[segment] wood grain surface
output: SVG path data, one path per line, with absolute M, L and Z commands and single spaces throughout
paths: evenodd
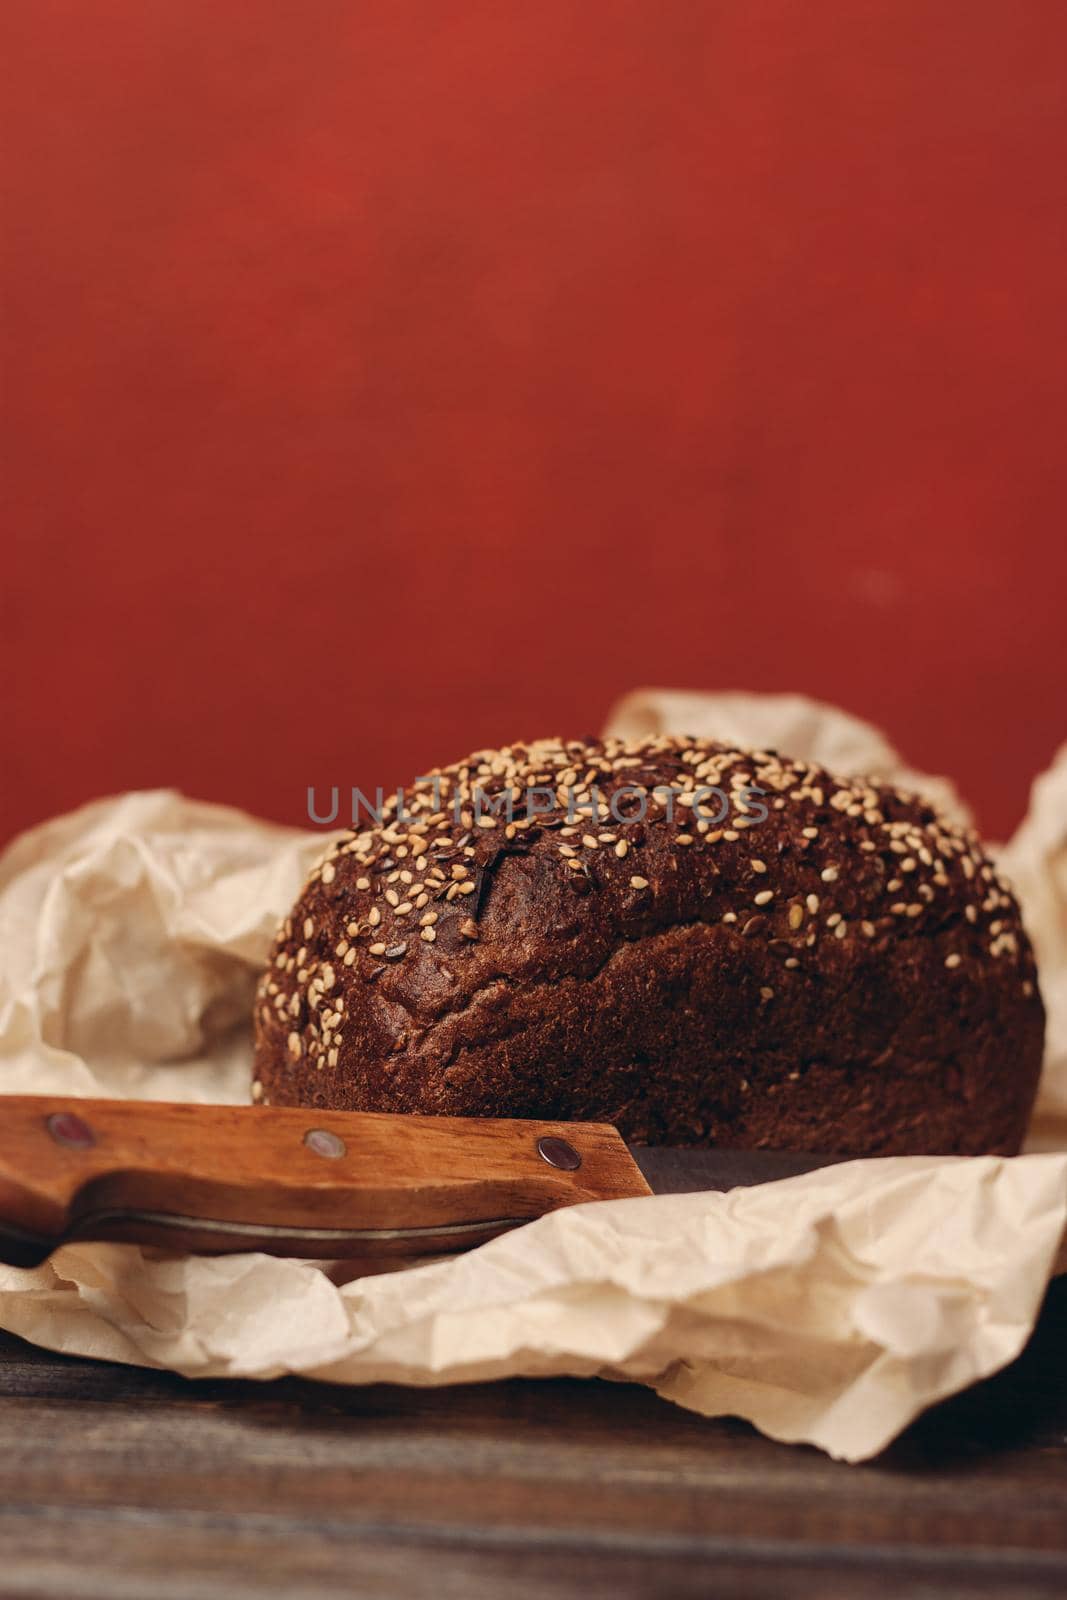
M 57 1597 L 373 1596 L 524 1600 L 723 1596 L 852 1600 L 901 1595 L 967 1600 L 977 1596 L 1049 1597 L 1067 1592 L 1067 1281 L 1054 1284 L 1032 1345 L 1012 1368 L 927 1415 L 875 1463 L 850 1468 L 809 1449 L 775 1445 L 736 1420 L 708 1421 L 672 1407 L 640 1387 L 591 1381 L 512 1382 L 435 1391 L 321 1386 L 291 1379 L 266 1385 L 185 1381 L 172 1375 L 57 1357 L 3 1336 L 0 1355 L 0 1595 Z

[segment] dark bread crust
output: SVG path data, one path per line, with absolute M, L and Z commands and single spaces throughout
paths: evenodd
M 275 1105 L 614 1121 L 630 1140 L 887 1154 L 1016 1152 L 1026 1129 L 1040 1070 L 1045 1020 L 1030 949 L 1014 899 L 972 834 L 953 825 L 922 799 L 760 752 L 743 752 L 696 739 L 664 737 L 637 744 L 547 741 L 474 755 L 407 797 L 408 816 L 341 839 L 318 866 L 280 933 L 256 1001 L 256 1098 Z M 477 817 L 471 790 L 516 794 L 513 821 Z M 645 819 L 617 822 L 608 806 L 622 784 L 646 790 Z M 554 810 L 526 819 L 526 792 L 535 784 L 561 790 Z M 718 822 L 714 796 L 693 811 L 691 792 L 706 785 L 730 796 L 730 815 Z M 682 790 L 687 799 L 647 799 L 657 784 Z M 638 812 L 639 796 L 616 796 L 616 810 Z

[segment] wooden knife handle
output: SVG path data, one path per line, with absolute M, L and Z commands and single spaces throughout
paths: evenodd
M 181 1104 L 7 1096 L 0 1098 L 0 1258 L 19 1265 L 35 1265 L 62 1241 L 116 1238 L 209 1254 L 254 1249 L 280 1255 L 330 1258 L 427 1255 L 466 1247 L 560 1206 L 592 1200 L 638 1196 L 651 1192 L 616 1130 L 612 1126 Z

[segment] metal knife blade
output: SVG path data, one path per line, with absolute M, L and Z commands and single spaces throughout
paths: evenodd
M 724 1192 L 737 1187 L 751 1187 L 787 1178 L 849 1160 L 847 1155 L 787 1151 L 628 1145 L 628 1150 L 655 1195 L 712 1191 Z

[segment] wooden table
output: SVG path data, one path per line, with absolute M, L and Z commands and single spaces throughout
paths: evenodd
M 857 1468 L 835 1464 L 813 1450 L 774 1445 L 737 1421 L 708 1422 L 660 1401 L 642 1388 L 589 1381 L 516 1382 L 433 1391 L 331 1388 L 292 1380 L 271 1384 L 189 1383 L 169 1375 L 57 1357 L 0 1336 L 0 1593 L 6 1596 L 108 1597 L 339 1595 L 478 1600 L 624 1600 L 628 1597 L 766 1596 L 768 1600 L 865 1600 L 869 1597 L 1063 1596 L 1067 1589 L 1067 1280 L 1054 1285 L 1034 1341 L 1015 1367 L 925 1417 L 878 1462 Z

